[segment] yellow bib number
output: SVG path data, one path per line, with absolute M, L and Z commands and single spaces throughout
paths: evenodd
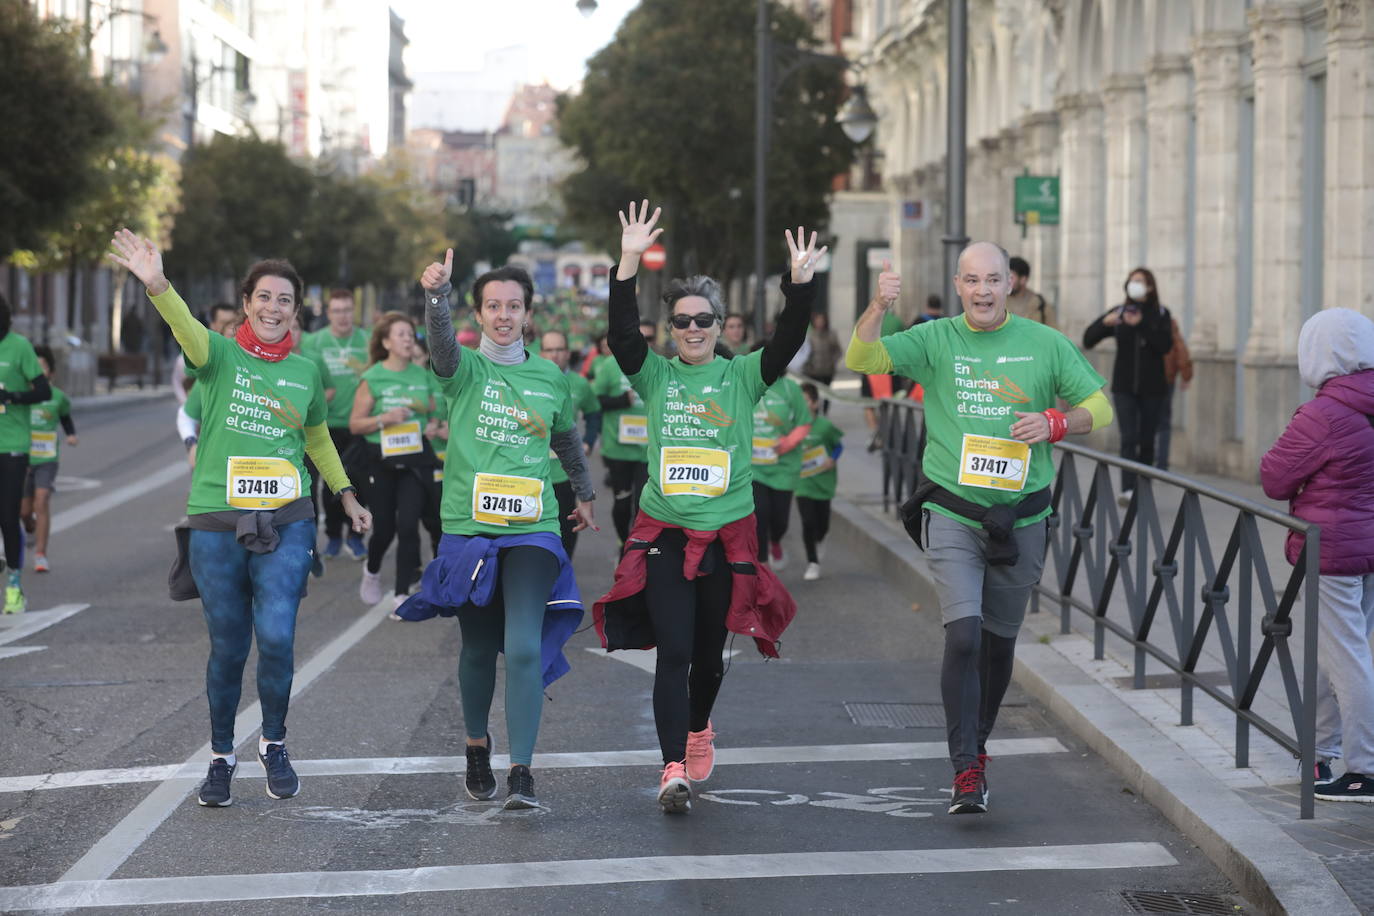
M 538 522 L 542 514 L 543 480 L 516 476 L 477 473 L 474 478 L 472 512 L 474 520 L 488 524 L 504 526 Z
M 40 431 L 32 431 L 30 453 L 33 458 L 56 458 L 58 453 L 57 440 L 57 435 L 55 431 L 44 432 Z
M 828 459 L 828 455 L 823 445 L 819 445 L 803 452 L 800 477 L 805 478 L 816 476 L 824 471 Z
M 693 447 L 664 447 L 661 453 L 660 476 L 660 489 L 665 496 L 688 495 L 715 497 L 724 494 L 728 488 L 730 477 L 730 453 L 720 449 Z
M 752 441 L 752 463 L 756 465 L 776 465 L 779 459 L 777 448 L 779 442 L 778 438 L 754 437 Z
M 228 463 L 227 504 L 233 508 L 256 510 L 277 509 L 302 496 L 301 478 L 292 462 L 279 458 L 230 457 Z
M 414 420 L 384 427 L 380 434 L 382 457 L 397 457 L 423 452 L 423 441 L 420 421 Z
M 446 459 L 446 450 L 442 451 L 436 451 L 435 455 L 439 463 L 439 467 L 434 470 L 434 482 L 438 483 L 442 483 L 444 479 L 444 466 Z
M 1014 440 L 965 434 L 963 438 L 958 481 L 959 485 L 1006 491 L 1019 492 L 1025 487 L 1030 463 L 1030 445 Z
M 647 416 L 622 414 L 619 418 L 618 427 L 618 440 L 619 444 L 636 445 L 648 445 Z

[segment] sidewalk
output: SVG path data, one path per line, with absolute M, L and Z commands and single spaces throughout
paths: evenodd
M 1042 611 L 1030 614 L 1017 651 L 1016 681 L 1114 766 L 1132 788 L 1195 842 L 1251 899 L 1278 913 L 1374 913 L 1374 805 L 1317 802 L 1315 820 L 1299 821 L 1297 767 L 1292 755 L 1252 728 L 1249 768 L 1234 767 L 1235 716 L 1199 691 L 1195 691 L 1194 726 L 1180 726 L 1180 694 L 1177 676 L 1165 677 L 1163 665 L 1150 666 L 1146 689 L 1132 690 L 1133 648 L 1108 634 L 1104 660 L 1094 661 L 1091 620 L 1074 610 L 1069 634 L 1061 635 L 1058 609 L 1042 601 Z M 847 434 L 834 510 L 836 533 L 933 613 L 937 603 L 923 557 L 907 536 L 893 508 L 884 513 L 881 500 L 882 458 L 865 450 L 869 435 L 857 403 L 832 400 L 829 418 Z M 1291 732 L 1291 717 L 1277 664 L 1272 660 L 1254 709 Z M 1214 557 L 1218 558 L 1237 516 L 1235 509 L 1203 500 L 1204 517 Z M 1270 574 L 1280 592 L 1291 571 L 1282 553 L 1283 532 L 1261 525 L 1261 538 Z M 1253 485 L 1199 475 L 1194 478 L 1259 503 L 1284 510 Z M 1226 671 L 1214 627 L 1198 671 Z M 1157 489 L 1159 515 L 1166 535 L 1181 497 Z M 1124 600 L 1117 598 L 1108 612 L 1113 619 L 1126 620 Z M 836 384 L 840 395 L 857 394 L 857 382 Z M 1291 642 L 1300 656 L 1301 622 L 1297 620 Z M 1165 639 L 1166 616 L 1161 612 L 1154 639 Z M 1301 678 L 1301 657 L 1294 658 Z M 1255 607 L 1256 622 L 1265 611 Z
M 174 394 L 170 386 L 163 385 L 139 387 L 130 385 L 116 387 L 113 392 L 108 392 L 72 397 L 71 402 L 74 409 L 85 410 L 112 408 L 144 403 L 164 398 L 172 399 Z

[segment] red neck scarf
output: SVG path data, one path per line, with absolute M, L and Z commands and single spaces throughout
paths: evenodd
M 251 355 L 272 362 L 278 362 L 284 359 L 292 352 L 293 340 L 292 334 L 288 331 L 281 341 L 271 344 L 262 342 L 252 329 L 250 322 L 246 320 L 240 324 L 236 336 L 236 342 Z

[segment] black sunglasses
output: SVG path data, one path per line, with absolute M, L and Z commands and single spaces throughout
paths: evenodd
M 703 312 L 694 315 L 676 314 L 671 317 L 670 321 L 673 327 L 682 330 L 689 328 L 694 322 L 699 329 L 710 328 L 716 321 L 715 313 L 707 313 Z

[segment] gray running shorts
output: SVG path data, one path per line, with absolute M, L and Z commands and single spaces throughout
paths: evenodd
M 984 529 L 971 527 L 930 509 L 923 509 L 925 553 L 934 578 L 944 625 L 968 617 L 982 617 L 984 629 L 1000 637 L 1011 638 L 1016 636 L 1022 623 L 1032 589 L 1043 572 L 1047 524 L 1043 521 L 1016 528 L 1014 534 L 1019 550 L 1019 561 L 1013 566 L 988 566 L 983 557 L 988 535 Z
M 25 486 L 25 497 L 32 497 L 36 489 L 46 489 L 55 492 L 55 479 L 57 475 L 59 462 L 52 461 L 38 464 L 30 464 Z

